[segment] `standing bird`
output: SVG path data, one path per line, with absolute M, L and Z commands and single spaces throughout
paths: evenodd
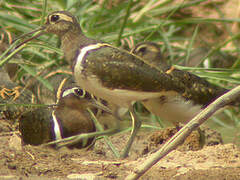
M 205 87 L 207 88 L 202 88 L 202 83 L 189 81 L 186 85 L 185 80 L 181 81 L 179 78 L 175 78 L 169 71 L 166 72 L 150 63 L 142 58 L 133 54 L 115 47 L 107 43 L 86 37 L 83 33 L 77 20 L 71 13 L 64 11 L 57 11 L 51 13 L 47 16 L 47 20 L 44 26 L 28 34 L 38 31 L 42 31 L 38 34 L 22 42 L 18 47 L 25 43 L 46 33 L 50 33 L 58 35 L 61 40 L 61 49 L 63 50 L 65 58 L 71 65 L 76 83 L 83 89 L 94 95 L 107 101 L 113 104 L 117 107 L 123 107 L 128 109 L 131 115 L 133 123 L 133 130 L 122 155 L 123 159 L 127 156 L 134 139 L 141 125 L 141 121 L 137 116 L 132 105 L 137 101 L 145 101 L 158 98 L 165 97 L 169 98 L 180 97 L 185 100 L 196 99 L 200 99 L 200 103 L 204 104 L 209 103 L 226 92 L 227 90 L 219 88 L 204 81 Z M 118 108 L 115 109 L 114 115 L 118 117 Z M 191 83 L 193 84 L 190 86 L 187 84 Z M 205 98 L 205 96 L 211 97 L 210 98 Z M 199 97 L 195 98 L 197 94 Z M 19 38 L 25 37 L 24 35 Z
M 185 93 L 180 96 L 162 96 L 157 98 L 149 99 L 142 101 L 142 104 L 152 113 L 158 116 L 162 119 L 169 122 L 176 124 L 180 122 L 185 123 L 190 120 L 198 113 L 215 99 L 219 96 L 228 91 L 225 89 L 211 84 L 205 80 L 189 72 L 177 69 L 167 63 L 166 59 L 161 55 L 161 51 L 157 43 L 149 42 L 144 42 L 136 45 L 131 51 L 133 53 L 139 56 L 153 65 L 161 69 L 168 74 L 175 78 L 176 81 L 181 81 L 190 92 L 191 93 Z

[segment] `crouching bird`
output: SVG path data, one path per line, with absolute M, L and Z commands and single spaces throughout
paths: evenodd
M 45 33 L 50 33 L 58 35 L 61 40 L 61 49 L 63 50 L 66 60 L 71 64 L 73 73 L 75 80 L 80 87 L 92 94 L 109 102 L 117 107 L 127 108 L 131 115 L 133 123 L 133 127 L 131 135 L 123 152 L 122 157 L 124 158 L 127 156 L 134 139 L 141 125 L 141 121 L 137 116 L 132 105 L 137 101 L 147 102 L 153 99 L 161 100 L 166 98 L 176 100 L 178 97 L 187 102 L 189 100 L 195 101 L 202 105 L 208 104 L 218 97 L 225 93 L 227 90 L 210 84 L 205 81 L 201 83 L 192 80 L 200 80 L 196 77 L 191 80 L 190 75 L 184 76 L 184 80 L 178 77 L 174 77 L 171 73 L 171 69 L 165 71 L 146 60 L 138 56 L 98 40 L 86 37 L 83 33 L 77 20 L 71 13 L 64 11 L 57 11 L 49 14 L 46 21 L 45 25 L 34 31 L 28 34 L 38 31 L 42 31 L 40 33 L 22 42 L 19 46 Z M 114 108 L 116 109 L 114 113 L 116 117 L 119 117 L 118 112 L 118 108 Z
M 87 109 L 88 107 L 96 116 L 101 110 L 94 105 L 95 101 L 90 94 L 81 89 L 77 87 L 73 84 L 71 79 L 62 79 L 62 82 L 56 85 L 59 85 L 56 104 L 49 107 L 39 107 L 30 109 L 21 115 L 19 119 L 19 129 L 21 133 L 23 141 L 27 144 L 38 145 L 46 143 L 52 141 L 56 140 L 60 140 L 64 138 L 83 133 L 88 133 L 95 132 L 96 128 L 94 123 Z M 67 144 L 65 145 L 71 148 L 84 148 L 89 147 L 95 143 L 95 137 L 87 139 L 86 141 L 80 141 L 74 144 Z

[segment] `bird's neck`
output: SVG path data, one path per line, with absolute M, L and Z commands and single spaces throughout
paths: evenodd
M 85 36 L 82 32 L 78 30 L 79 31 L 74 30 L 76 31 L 69 31 L 62 36 L 61 37 L 61 49 L 63 50 L 65 58 L 70 65 L 72 65 L 73 64 L 76 57 L 80 49 L 85 46 L 98 42 L 97 40 L 91 39 Z
M 79 45 L 81 41 L 81 33 L 76 32 L 72 31 L 70 31 L 66 33 L 62 36 L 61 37 L 61 49 L 63 50 L 65 58 L 70 65 L 72 61 L 79 48 Z

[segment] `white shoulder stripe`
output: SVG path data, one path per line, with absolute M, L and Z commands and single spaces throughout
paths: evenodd
M 79 70 L 81 71 L 82 69 L 82 65 L 84 57 L 88 52 L 89 51 L 100 48 L 104 46 L 109 46 L 109 44 L 105 43 L 98 43 L 96 44 L 92 44 L 85 47 L 81 49 L 79 54 L 77 58 L 76 64 L 74 70 L 74 71 L 76 70 L 80 71 Z
M 55 140 L 63 139 L 62 138 L 61 131 L 56 117 L 55 112 L 54 110 L 52 113 L 52 117 L 54 128 L 53 128 L 55 136 Z

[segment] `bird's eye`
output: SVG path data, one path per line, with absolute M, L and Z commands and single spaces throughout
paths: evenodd
M 147 48 L 145 47 L 143 47 L 139 49 L 139 52 L 144 53 L 146 52 Z
M 82 89 L 76 88 L 75 87 L 74 92 L 78 97 L 83 97 L 84 99 L 86 92 Z
M 60 17 L 58 16 L 60 15 L 52 15 L 50 19 L 52 23 L 53 22 L 54 22 L 58 21 Z

